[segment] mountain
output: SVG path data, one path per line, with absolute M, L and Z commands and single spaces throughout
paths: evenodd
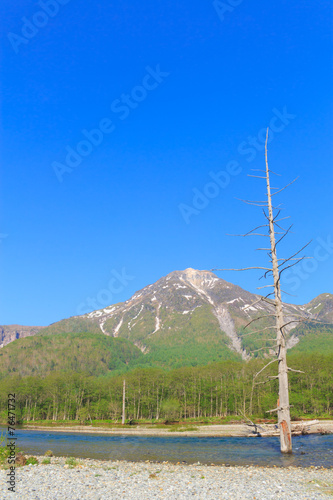
M 0 325 L 0 348 L 6 345 L 11 342 L 20 338 L 23 338 L 37 334 L 43 327 L 39 326 L 32 326 L 10 325 Z
M 47 342 L 59 351 L 61 345 L 52 339 L 37 341 L 21 338 L 30 336 L 37 338 L 55 336 L 65 338 L 75 334 L 76 341 L 86 342 L 87 332 L 98 337 L 111 337 L 105 348 L 118 353 L 117 340 L 122 340 L 141 351 L 139 358 L 134 350 L 125 364 L 135 363 L 144 366 L 178 367 L 192 365 L 203 365 L 209 362 L 225 360 L 246 360 L 252 357 L 265 357 L 274 353 L 275 338 L 274 325 L 274 307 L 271 300 L 266 300 L 218 277 L 210 271 L 200 271 L 189 268 L 183 271 L 175 271 L 135 293 L 129 300 L 79 316 L 75 316 L 52 324 L 47 327 L 26 327 L 15 325 L 1 327 L 3 349 L 0 356 L 4 356 L 13 340 L 15 345 L 33 346 L 51 360 Z M 303 352 L 333 352 L 333 294 L 321 294 L 306 305 L 283 304 L 288 348 Z M 43 363 L 41 354 L 37 365 L 49 369 Z M 67 369 L 59 363 L 59 355 L 57 369 Z M 298 324 L 300 318 L 305 321 Z M 66 366 L 73 366 L 69 361 Z M 25 353 L 30 352 L 27 346 Z
M 66 319 L 39 330 L 38 335 L 47 335 L 63 332 L 102 332 L 106 335 L 129 340 L 145 354 L 145 363 L 156 364 L 167 366 L 181 366 L 185 364 L 202 364 L 223 359 L 248 359 L 253 356 L 273 354 L 274 341 L 274 307 L 271 301 L 264 301 L 262 296 L 248 292 L 233 284 L 219 278 L 211 272 L 195 270 L 190 268 L 183 271 L 175 271 L 137 292 L 128 300 L 87 314 Z M 332 323 L 333 295 L 323 294 L 304 306 L 284 304 L 284 313 L 288 337 L 287 344 L 290 349 L 304 339 L 309 332 L 295 328 L 300 317 L 311 323 L 313 329 L 318 329 L 314 319 Z M 261 316 L 263 317 L 246 328 L 249 322 Z
M 324 293 L 319 295 L 303 307 L 306 312 L 312 315 L 315 315 L 316 319 L 320 320 L 320 321 L 329 323 L 333 323 L 333 294 Z

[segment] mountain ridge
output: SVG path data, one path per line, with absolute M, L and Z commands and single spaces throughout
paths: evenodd
M 174 271 L 134 293 L 128 300 L 85 314 L 71 317 L 52 324 L 47 327 L 35 327 L 29 335 L 42 335 L 71 332 L 84 332 L 101 333 L 115 338 L 119 337 L 129 340 L 145 354 L 157 355 L 157 351 L 171 350 L 178 346 L 178 352 L 185 356 L 186 342 L 197 351 L 204 348 L 213 353 L 216 348 L 226 356 L 228 350 L 245 360 L 250 358 L 260 342 L 264 342 L 264 349 L 259 345 L 263 355 L 268 355 L 274 353 L 270 331 L 274 326 L 274 310 L 273 301 L 264 299 L 261 295 L 251 293 L 217 276 L 211 271 L 188 268 L 181 271 Z M 288 337 L 287 344 L 289 349 L 298 344 L 304 334 L 298 335 L 295 327 L 300 317 L 307 321 L 321 320 L 333 324 L 333 295 L 324 293 L 302 306 L 290 304 L 283 305 Z M 246 324 L 260 316 L 264 316 L 253 324 L 257 333 L 250 334 L 253 328 L 244 329 Z M 29 334 L 28 327 L 21 327 L 25 337 Z M 7 327 L 1 327 L 3 332 Z

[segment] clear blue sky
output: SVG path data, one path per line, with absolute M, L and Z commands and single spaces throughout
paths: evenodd
M 103 306 L 128 299 L 135 291 L 176 269 L 264 265 L 265 254 L 254 250 L 264 242 L 257 238 L 239 239 L 226 234 L 245 232 L 263 221 L 259 208 L 244 205 L 235 198 L 262 199 L 265 193 L 262 181 L 246 177 L 250 170 L 264 168 L 263 129 L 270 124 L 275 131 L 269 146 L 270 167 L 282 175 L 271 182 L 280 187 L 298 175 L 300 179 L 280 196 L 285 208 L 282 216 L 290 215 L 294 231 L 280 253 L 281 257 L 313 239 L 306 253 L 316 258 L 302 270 L 288 276 L 283 288 L 297 297 L 285 297 L 289 302 L 306 303 L 321 292 L 333 292 L 332 167 L 332 3 L 324 0 L 258 2 L 248 1 L 215 4 L 210 1 L 98 1 L 56 0 L 40 2 L 6 0 L 0 5 L 2 57 L 1 221 L 0 226 L 1 282 L 1 324 L 44 325 L 92 308 L 88 303 Z M 218 274 L 222 277 L 254 292 L 259 285 L 257 272 Z M 125 269 L 122 283 L 115 277 Z

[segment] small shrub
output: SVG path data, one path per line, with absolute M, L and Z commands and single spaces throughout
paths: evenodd
M 8 465 L 8 460 L 10 453 L 10 452 L 9 448 L 5 445 L 6 439 L 6 435 L 5 435 L 1 433 L 0 438 L 0 466 L 5 467 L 3 468 L 8 468 L 9 464 Z M 20 452 L 19 448 L 16 448 L 16 457 L 15 461 L 16 465 L 25 465 L 26 457 Z
M 53 452 L 51 450 L 47 450 L 45 453 L 45 457 L 53 457 Z
M 38 465 L 39 463 L 37 458 L 32 456 L 28 458 L 25 465 Z
M 4 445 L 6 438 L 2 433 L 0 436 L 0 464 L 2 465 L 6 462 L 9 455 L 9 451 L 5 444 Z
M 49 458 L 45 458 L 44 460 L 43 458 L 42 464 L 45 465 L 49 464 L 51 463 L 51 459 Z
M 199 428 L 195 426 L 177 426 L 175 427 L 170 429 L 169 432 L 182 432 L 195 431 L 199 430 Z
M 73 457 L 67 457 L 65 463 L 70 467 L 74 467 L 78 465 L 77 460 Z
M 22 466 L 26 465 L 27 461 L 26 457 L 21 453 L 17 453 L 15 461 L 15 464 L 18 466 Z

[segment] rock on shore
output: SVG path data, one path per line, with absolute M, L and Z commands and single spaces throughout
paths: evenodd
M 281 468 L 255 467 L 251 466 L 241 467 L 190 465 L 146 462 L 100 461 L 87 459 L 77 460 L 76 466 L 66 464 L 66 459 L 61 457 L 52 457 L 49 465 L 40 464 L 45 457 L 38 457 L 40 465 L 25 466 L 16 469 L 16 495 L 7 490 L 7 470 L 0 470 L 0 498 L 4 500 L 16 498 L 31 500 L 113 500 L 190 499 L 207 500 L 226 499 L 287 500 L 332 499 L 333 489 L 333 470 L 313 467 L 309 468 Z

